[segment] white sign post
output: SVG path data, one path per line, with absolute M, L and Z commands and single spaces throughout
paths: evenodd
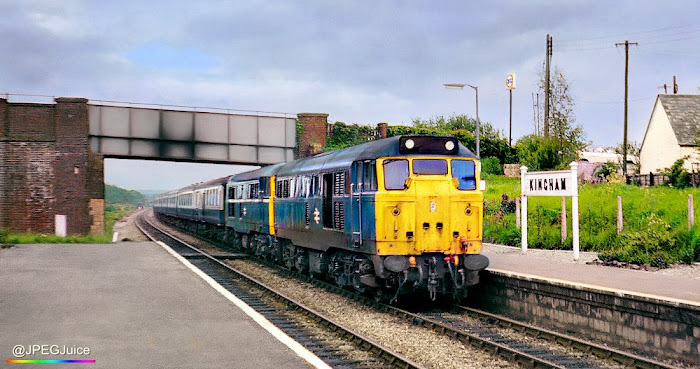
M 528 172 L 526 166 L 521 166 L 521 192 L 522 196 L 521 205 L 521 221 L 522 225 L 521 232 L 521 250 L 524 255 L 527 250 L 527 200 L 528 196 L 547 196 L 568 197 L 572 197 L 572 226 L 573 252 L 574 260 L 578 260 L 579 256 L 579 223 L 578 200 L 578 162 L 570 163 L 571 171 L 565 171 Z
M 56 236 L 61 237 L 66 237 L 67 235 L 67 216 L 65 215 L 55 215 L 55 232 Z

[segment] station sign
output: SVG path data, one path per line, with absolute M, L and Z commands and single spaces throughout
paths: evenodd
M 572 227 L 572 238 L 573 254 L 574 260 L 579 260 L 579 220 L 578 197 L 578 162 L 570 163 L 571 170 L 552 171 L 540 172 L 528 172 L 527 167 L 523 166 L 520 168 L 521 172 L 521 243 L 521 252 L 525 255 L 528 245 L 528 223 L 527 219 L 528 213 L 528 197 L 535 196 L 548 196 L 571 197 Z
M 510 73 L 506 75 L 506 89 L 510 90 L 515 89 L 516 86 L 515 81 L 515 75 L 514 73 Z
M 573 189 L 577 184 L 572 179 L 571 171 L 567 171 L 528 172 L 527 171 L 522 179 L 524 181 L 523 186 L 524 191 L 523 194 L 527 196 L 555 196 L 559 197 L 564 196 L 573 196 Z

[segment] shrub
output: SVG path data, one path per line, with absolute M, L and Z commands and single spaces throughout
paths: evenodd
M 499 175 L 503 175 L 503 169 L 500 163 L 498 158 L 494 157 L 486 157 L 481 159 L 482 172 L 489 174 Z
M 621 246 L 605 252 L 601 253 L 600 259 L 610 261 L 615 260 L 639 264 L 649 264 L 655 267 L 666 267 L 673 261 L 668 252 L 672 250 L 677 240 L 671 232 L 671 226 L 657 215 L 653 213 L 649 219 L 646 229 L 635 231 L 625 231 L 620 236 Z
M 559 154 L 559 149 L 556 139 L 540 137 L 532 135 L 528 135 L 520 139 L 516 144 L 516 149 L 520 163 L 528 167 L 530 171 L 555 169 L 560 167 L 564 167 L 563 161 Z
M 683 167 L 684 162 L 686 158 L 682 158 L 675 161 L 671 167 L 665 170 L 664 174 L 668 176 L 669 180 L 669 185 L 675 188 L 688 188 L 691 184 L 691 180 L 690 175 Z
M 600 168 L 596 171 L 595 176 L 600 177 L 603 181 L 607 182 L 611 176 L 617 173 L 619 169 L 619 167 L 617 164 L 608 162 L 610 163 L 606 163 L 602 164 Z
M 678 261 L 685 263 L 690 264 L 696 261 L 700 261 L 700 228 L 695 227 L 689 231 L 680 231 L 677 236 L 678 252 Z

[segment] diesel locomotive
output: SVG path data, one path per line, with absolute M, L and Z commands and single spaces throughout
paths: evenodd
M 488 267 L 488 259 L 480 254 L 483 216 L 483 195 L 480 185 L 480 164 L 476 156 L 451 136 L 403 135 L 369 142 L 198 184 L 161 195 L 154 200 L 154 211 L 159 217 L 193 227 L 232 246 L 305 273 L 329 279 L 339 285 L 395 300 L 403 294 L 425 293 L 434 300 L 438 295 L 452 294 L 460 298 L 466 296 L 467 288 L 478 283 L 480 271 Z

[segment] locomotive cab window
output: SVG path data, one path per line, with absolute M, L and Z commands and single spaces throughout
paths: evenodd
M 404 185 L 409 175 L 409 171 L 408 160 L 402 159 L 391 159 L 383 161 L 384 175 L 384 184 L 386 190 L 404 190 Z
M 363 164 L 363 180 L 362 178 L 363 186 L 363 191 L 376 191 L 377 189 L 376 167 L 376 163 L 372 160 L 373 161 L 365 161 Z
M 452 176 L 458 180 L 458 190 L 476 190 L 476 186 L 475 165 L 474 161 L 462 160 L 452 160 L 451 165 L 452 172 Z
M 442 159 L 413 159 L 413 173 L 417 175 L 447 175 L 447 164 L 446 160 Z

